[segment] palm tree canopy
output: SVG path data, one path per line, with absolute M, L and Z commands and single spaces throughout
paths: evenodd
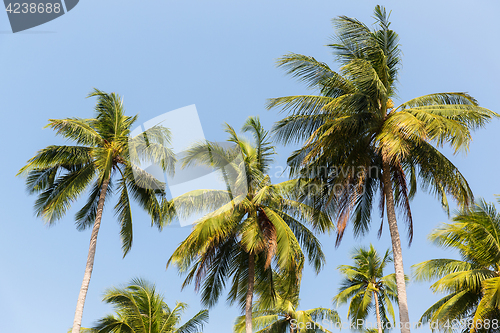
M 291 304 L 290 301 L 277 300 L 275 308 L 267 310 L 258 310 L 253 312 L 253 317 L 252 321 L 257 333 L 287 333 L 292 331 L 298 333 L 317 333 L 321 332 L 328 333 L 332 332 L 327 329 L 336 324 L 340 324 L 340 319 L 336 311 L 331 309 L 320 307 L 307 310 L 298 310 L 296 305 Z M 234 330 L 237 333 L 241 333 L 245 332 L 245 317 L 241 316 L 237 318 Z M 329 323 L 325 326 L 325 319 Z
M 86 203 L 76 214 L 75 220 L 78 230 L 83 230 L 93 225 L 96 217 L 98 202 L 103 183 L 109 181 L 107 195 L 117 193 L 119 197 L 114 209 L 121 228 L 120 233 L 124 256 L 130 250 L 132 243 L 132 215 L 130 203 L 131 199 L 135 199 L 137 203 L 151 215 L 153 224 L 161 228 L 165 220 L 159 205 L 164 197 L 164 184 L 137 166 L 142 162 L 156 162 L 165 170 L 172 171 L 175 159 L 172 151 L 168 147 L 170 140 L 170 131 L 162 126 L 156 126 L 135 137 L 130 137 L 131 128 L 138 116 L 126 116 L 121 98 L 115 93 L 108 94 L 96 89 L 88 97 L 97 97 L 97 103 L 95 107 L 95 117 L 88 119 L 77 118 L 51 119 L 46 127 L 52 128 L 57 134 L 74 143 L 74 145 L 52 145 L 40 150 L 17 174 L 27 176 L 26 183 L 29 194 L 39 194 L 35 204 L 35 212 L 50 225 L 64 216 L 72 203 L 84 193 L 88 195 Z
M 334 304 L 338 306 L 349 303 L 348 317 L 353 325 L 357 325 L 359 319 L 365 321 L 370 313 L 375 313 L 374 294 L 378 295 L 379 311 L 383 327 L 390 322 L 387 315 L 390 315 L 393 325 L 395 322 L 395 317 L 392 302 L 397 302 L 397 295 L 395 274 L 384 275 L 383 272 L 387 264 L 392 262 L 392 258 L 389 250 L 386 251 L 382 257 L 378 254 L 372 244 L 369 249 L 363 248 L 358 248 L 354 249 L 352 257 L 354 265 L 342 265 L 337 268 L 343 276 L 339 292 L 333 299 Z
M 188 305 L 184 303 L 176 303 L 176 305 L 172 310 L 165 302 L 163 296 L 156 291 L 155 286 L 142 279 L 133 279 L 127 287 L 123 288 L 114 288 L 107 290 L 103 299 L 107 304 L 112 304 L 116 311 L 116 315 L 109 315 L 99 320 L 97 323 L 89 332 L 100 333 L 193 333 L 200 332 L 208 320 L 209 315 L 207 310 L 203 310 L 199 312 L 192 318 L 181 326 L 181 315 Z
M 292 53 L 278 59 L 278 66 L 320 94 L 291 96 L 269 99 L 268 108 L 278 107 L 290 114 L 277 123 L 273 129 L 277 139 L 285 144 L 305 142 L 304 146 L 289 158 L 292 174 L 299 174 L 308 179 L 320 179 L 326 184 L 318 206 L 335 206 L 338 216 L 339 242 L 348 221 L 352 219 L 356 236 L 368 231 L 374 197 L 379 189 L 383 193 L 382 173 L 384 160 L 389 165 L 395 200 L 405 217 L 410 243 L 413 230 L 409 201 L 416 192 L 418 180 L 422 188 L 430 190 L 440 198 L 444 208 L 448 210 L 447 195 L 451 195 L 461 205 L 468 205 L 474 198 L 466 180 L 453 163 L 444 156 L 437 148 L 449 143 L 455 152 L 467 150 L 471 139 L 471 132 L 487 123 L 492 118 L 500 115 L 480 106 L 470 94 L 462 92 L 435 93 L 415 98 L 395 106 L 399 68 L 401 64 L 401 53 L 398 42 L 398 36 L 390 27 L 389 16 L 383 7 L 375 7 L 376 30 L 372 30 L 363 23 L 353 18 L 341 16 L 333 20 L 337 33 L 331 47 L 340 65 L 339 71 L 332 70 L 328 65 L 309 56 Z M 380 207 L 383 214 L 385 196 L 381 195 Z
M 444 223 L 429 235 L 429 239 L 439 246 L 458 250 L 461 260 L 451 259 L 432 259 L 413 266 L 415 279 L 429 281 L 438 279 L 430 287 L 435 292 L 448 294 L 428 309 L 422 316 L 420 322 L 429 323 L 440 329 L 447 329 L 443 325 L 447 322 L 463 320 L 469 323 L 470 332 L 500 332 L 500 326 L 500 301 L 498 295 L 500 295 L 500 215 L 493 205 L 481 200 L 472 207 L 464 209 L 452 218 L 453 223 Z M 490 329 L 478 329 L 472 323 L 485 323 L 490 322 Z M 495 319 L 498 325 L 491 325 Z
M 434 93 L 412 99 L 399 105 L 395 104 L 401 56 L 397 35 L 390 27 L 389 16 L 383 7 L 375 6 L 376 29 L 372 30 L 357 19 L 341 16 L 333 21 L 337 33 L 331 47 L 340 65 L 338 72 L 312 57 L 291 53 L 278 60 L 278 66 L 286 69 L 289 74 L 306 83 L 317 94 L 274 98 L 269 101 L 268 108 L 279 107 L 289 115 L 275 125 L 274 130 L 276 137 L 285 144 L 305 141 L 303 147 L 292 154 L 288 161 L 293 173 L 316 185 L 319 189 L 305 196 L 314 206 L 336 212 L 338 246 L 348 223 L 352 221 L 355 236 L 363 235 L 369 230 L 374 202 L 379 192 L 381 220 L 380 236 L 386 211 L 393 250 L 401 331 L 410 333 L 403 260 L 396 214 L 398 208 L 406 223 L 409 244 L 413 236 L 413 221 L 409 202 L 417 190 L 417 184 L 435 194 L 441 201 L 443 208 L 448 211 L 448 194 L 464 208 L 473 202 L 473 194 L 466 180 L 453 163 L 440 152 L 439 148 L 447 144 L 456 152 L 468 150 L 473 130 L 483 126 L 498 114 L 479 106 L 473 97 L 463 92 Z
M 304 255 L 302 249 L 316 270 L 320 269 L 325 260 L 320 244 L 314 233 L 307 228 L 304 222 L 311 223 L 314 229 L 321 231 L 327 231 L 334 227 L 328 215 L 295 200 L 293 191 L 298 181 L 292 180 L 273 185 L 267 173 L 274 153 L 274 148 L 269 141 L 269 134 L 262 126 L 258 118 L 250 117 L 244 125 L 242 130 L 253 135 L 253 142 L 239 136 L 233 128 L 226 124 L 226 131 L 229 135 L 229 141 L 235 145 L 229 148 L 210 142 L 205 142 L 194 145 L 188 152 L 184 160 L 185 164 L 196 163 L 221 168 L 224 177 L 233 172 L 232 180 L 228 190 L 213 190 L 207 189 L 190 192 L 173 199 L 172 203 L 178 214 L 190 214 L 211 211 L 218 197 L 231 197 L 232 200 L 198 220 L 189 236 L 178 246 L 166 265 L 174 264 L 187 275 L 183 287 L 195 280 L 195 289 L 202 289 L 202 303 L 212 307 L 217 301 L 228 279 L 232 277 L 228 299 L 231 303 L 238 301 L 240 305 L 244 305 L 246 288 L 248 280 L 249 254 L 255 255 L 255 287 L 263 289 L 274 295 L 271 266 L 282 272 L 287 272 L 291 287 L 299 281 Z M 236 187 L 246 191 L 235 193 L 232 189 Z M 239 155 L 241 159 L 235 159 L 234 155 Z
M 291 292 L 288 288 L 287 278 L 274 272 L 272 281 L 275 285 L 276 293 L 276 299 L 270 299 L 268 295 L 264 294 L 260 294 L 258 299 L 253 306 L 252 318 L 253 326 L 257 333 L 286 333 L 290 332 L 301 333 L 317 333 L 321 332 L 330 333 L 330 329 L 335 325 L 341 323 L 340 317 L 336 311 L 328 308 L 319 307 L 307 310 L 299 310 L 300 301 L 299 296 L 299 284 Z M 240 316 L 235 320 L 234 333 L 243 333 L 245 330 L 245 316 Z

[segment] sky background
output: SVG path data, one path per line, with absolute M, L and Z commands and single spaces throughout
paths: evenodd
M 92 117 L 95 100 L 85 98 L 93 87 L 122 95 L 128 115 L 139 114 L 139 124 L 168 111 L 195 104 L 207 139 L 220 141 L 226 138 L 221 126 L 224 121 L 239 129 L 249 115 L 259 115 L 267 128 L 283 116 L 277 110 L 267 111 L 264 106 L 267 98 L 307 93 L 305 87 L 275 67 L 275 59 L 289 52 L 311 55 L 337 69 L 327 45 L 333 32 L 330 19 L 339 15 L 355 17 L 371 26 L 373 9 L 378 2 L 391 10 L 392 28 L 399 33 L 403 59 L 397 104 L 413 97 L 435 92 L 467 91 L 483 106 L 500 113 L 498 94 L 500 71 L 498 33 L 500 3 L 493 1 L 343 1 L 292 0 L 254 1 L 104 1 L 82 0 L 72 11 L 53 21 L 24 32 L 12 35 L 6 13 L 0 15 L 1 74 L 0 85 L 0 112 L 2 117 L 0 177 L 3 185 L 0 196 L 0 332 L 37 333 L 65 332 L 71 327 L 77 298 L 83 276 L 91 230 L 77 232 L 73 222 L 74 214 L 84 203 L 78 200 L 65 217 L 50 229 L 32 214 L 35 197 L 27 195 L 23 179 L 14 175 L 37 150 L 52 144 L 65 144 L 50 129 L 43 129 L 49 118 Z M 175 247 L 189 234 L 190 228 L 171 227 L 159 232 L 150 226 L 150 220 L 141 210 L 134 209 L 134 245 L 127 257 L 122 259 L 118 225 L 111 210 L 105 211 L 98 241 L 94 269 L 83 316 L 83 326 L 88 327 L 113 309 L 100 301 L 106 288 L 127 283 L 132 277 L 142 277 L 156 284 L 172 307 L 177 300 L 190 303 L 185 320 L 201 309 L 199 298 L 191 285 L 181 292 L 182 279 L 174 268 L 164 268 Z M 380 221 L 375 217 L 370 235 L 354 240 L 350 229 L 339 248 L 334 247 L 334 237 L 320 236 L 328 260 L 325 269 L 316 276 L 308 266 L 304 272 L 301 293 L 301 308 L 328 307 L 339 286 L 338 265 L 350 263 L 349 254 L 354 245 L 373 243 L 381 253 L 391 246 L 387 225 L 380 240 L 375 237 Z M 498 143 L 500 139 L 500 122 L 495 120 L 475 133 L 469 153 L 453 156 L 452 160 L 467 178 L 476 196 L 494 202 L 494 194 L 500 193 L 498 166 Z M 439 249 L 426 241 L 427 234 L 440 223 L 449 219 L 433 196 L 420 191 L 412 204 L 415 227 L 413 246 L 403 246 L 405 272 L 409 274 L 411 265 L 433 258 L 457 256 L 453 252 Z M 411 322 L 416 322 L 427 308 L 440 297 L 429 290 L 429 283 L 412 283 L 407 287 Z M 205 333 L 230 332 L 239 309 L 228 306 L 222 298 L 211 311 Z M 286 180 L 278 175 L 293 147 L 278 146 L 275 166 L 272 171 L 275 180 Z M 338 311 L 345 322 L 348 310 L 343 306 Z

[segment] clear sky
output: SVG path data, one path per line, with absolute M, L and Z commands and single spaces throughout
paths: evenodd
M 66 217 L 49 229 L 33 213 L 34 198 L 25 192 L 23 179 L 14 177 L 16 173 L 37 150 L 51 144 L 64 144 L 50 129 L 42 129 L 49 118 L 92 117 L 94 99 L 84 99 L 93 87 L 123 95 L 128 114 L 139 114 L 140 124 L 165 112 L 192 104 L 196 105 L 206 137 L 212 140 L 225 140 L 221 125 L 224 121 L 239 129 L 249 115 L 259 115 L 267 128 L 282 116 L 276 111 L 265 111 L 266 98 L 305 93 L 305 87 L 275 68 L 275 59 L 289 52 L 311 55 L 337 69 L 327 45 L 333 32 L 330 19 L 339 15 L 353 16 L 371 25 L 375 1 L 299 1 L 295 0 L 251 1 L 110 1 L 82 0 L 71 12 L 53 21 L 23 33 L 11 34 L 6 13 L 0 15 L 0 61 L 2 65 L 0 84 L 1 141 L 0 244 L 0 332 L 37 333 L 66 332 L 71 326 L 88 250 L 90 230 L 78 232 L 73 224 L 74 212 L 84 204 L 78 200 Z M 385 1 L 380 3 L 392 11 L 392 27 L 400 34 L 403 59 L 399 90 L 400 101 L 432 92 L 465 91 L 477 98 L 482 106 L 500 112 L 498 79 L 500 75 L 498 34 L 500 5 L 493 1 Z M 105 288 L 126 283 L 133 277 L 142 277 L 156 283 L 172 307 L 176 300 L 190 303 L 186 318 L 200 310 L 199 297 L 190 286 L 181 292 L 182 279 L 174 268 L 165 269 L 165 265 L 177 244 L 189 234 L 189 227 L 167 228 L 161 233 L 150 227 L 149 217 L 136 208 L 134 214 L 134 245 L 129 255 L 122 259 L 118 225 L 111 210 L 106 210 L 98 240 L 94 270 L 83 315 L 83 326 L 87 327 L 112 310 L 100 301 Z M 375 236 L 380 220 L 374 219 L 372 232 L 365 238 L 356 240 L 348 233 L 340 247 L 335 250 L 333 237 L 321 237 L 327 257 L 326 268 L 317 276 L 308 267 L 305 271 L 301 290 L 302 308 L 330 307 L 340 279 L 335 267 L 349 263 L 349 252 L 354 245 L 372 242 L 381 252 L 390 247 L 387 225 L 380 241 Z M 500 137 L 500 122 L 496 120 L 475 133 L 469 154 L 452 157 L 468 180 L 476 196 L 491 201 L 500 190 L 498 144 Z M 403 248 L 405 269 L 409 274 L 411 265 L 431 258 L 455 256 L 453 252 L 440 250 L 425 240 L 429 231 L 448 218 L 433 195 L 420 192 L 412 204 L 415 227 L 413 246 Z M 415 322 L 438 297 L 430 292 L 428 283 L 411 283 L 407 289 L 411 321 Z M 210 322 L 204 333 L 230 332 L 233 320 L 240 312 L 236 307 L 229 307 L 222 299 L 210 313 Z M 291 148 L 279 146 L 275 169 L 282 167 Z M 339 308 L 342 319 L 346 320 L 347 308 Z

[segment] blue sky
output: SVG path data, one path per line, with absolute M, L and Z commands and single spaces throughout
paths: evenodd
M 64 332 L 71 327 L 87 254 L 90 230 L 78 232 L 73 224 L 74 208 L 53 227 L 48 228 L 32 214 L 35 197 L 26 195 L 23 179 L 13 176 L 37 150 L 51 144 L 64 144 L 51 130 L 43 129 L 49 118 L 91 117 L 94 100 L 84 98 L 94 87 L 123 95 L 128 114 L 138 114 L 141 123 L 165 112 L 192 104 L 196 105 L 206 137 L 212 140 L 225 140 L 221 125 L 225 121 L 238 129 L 249 115 L 259 115 L 268 128 L 282 116 L 276 111 L 265 111 L 266 98 L 305 93 L 305 88 L 275 67 L 275 59 L 289 52 L 311 55 L 337 69 L 327 45 L 333 32 L 330 19 L 339 15 L 353 16 L 371 25 L 375 1 L 179 1 L 173 0 L 133 2 L 84 0 L 65 16 L 23 33 L 11 34 L 6 13 L 0 15 L 1 72 L 0 87 L 0 106 L 3 128 L 0 132 L 2 147 L 0 206 L 0 320 L 3 332 Z M 400 101 L 433 92 L 466 91 L 479 100 L 481 106 L 500 112 L 498 97 L 500 66 L 498 61 L 499 3 L 492 1 L 417 2 L 385 1 L 380 3 L 392 11 L 392 27 L 400 34 L 403 59 L 399 90 Z M 178 243 L 188 235 L 189 228 L 167 228 L 161 233 L 150 227 L 149 218 L 137 208 L 134 212 L 134 245 L 129 255 L 122 260 L 118 226 L 111 210 L 105 212 L 98 242 L 94 270 L 83 317 L 83 326 L 89 326 L 112 309 L 100 301 L 105 288 L 126 283 L 137 275 L 156 283 L 172 306 L 176 300 L 190 303 L 186 318 L 200 310 L 199 297 L 190 286 L 181 292 L 182 279 L 174 268 L 165 269 L 165 264 Z M 301 293 L 302 307 L 330 306 L 340 278 L 335 267 L 349 262 L 349 252 L 353 246 L 372 242 L 381 252 L 391 246 L 387 226 L 380 241 L 375 236 L 380 221 L 375 218 L 372 232 L 364 239 L 353 239 L 349 231 L 340 247 L 335 250 L 333 237 L 321 236 L 328 264 L 317 277 L 309 267 L 305 270 Z M 469 153 L 452 157 L 468 180 L 476 196 L 491 201 L 500 190 L 498 144 L 500 137 L 500 122 L 496 120 L 476 132 Z M 415 227 L 413 246 L 403 248 L 406 273 L 411 265 L 432 258 L 456 255 L 434 247 L 425 239 L 430 230 L 448 218 L 432 195 L 420 192 L 412 204 Z M 438 297 L 430 292 L 428 283 L 411 283 L 408 288 L 410 318 L 415 322 Z M 211 311 L 206 333 L 229 332 L 239 311 L 222 301 Z M 284 165 L 291 148 L 279 146 L 275 170 Z M 346 319 L 346 308 L 339 308 L 342 319 Z M 77 201 L 73 207 L 81 207 L 83 201 Z

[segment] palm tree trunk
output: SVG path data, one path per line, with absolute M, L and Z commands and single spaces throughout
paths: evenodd
M 397 223 L 395 211 L 395 205 L 390 170 L 390 166 L 388 162 L 384 160 L 383 165 L 383 174 L 384 192 L 387 211 L 387 216 L 392 243 L 397 290 L 398 301 L 401 332 L 404 333 L 410 333 L 410 325 L 406 292 L 405 278 L 401 245 L 401 243 Z
M 248 282 L 248 286 L 246 298 L 245 313 L 245 329 L 246 333 L 252 333 L 252 311 L 253 293 L 254 289 L 255 271 L 255 256 L 252 252 L 249 255 L 249 265 Z
M 77 303 L 74 320 L 72 331 L 72 333 L 80 333 L 81 324 L 84 306 L 87 293 L 93 269 L 97 238 L 101 222 L 103 210 L 104 203 L 106 194 L 109 183 L 109 178 L 104 181 L 102 185 L 98 203 L 96 216 L 92 231 L 86 267 Z
M 375 301 L 376 309 L 377 326 L 378 330 L 379 333 L 383 333 L 381 320 L 380 315 L 379 302 L 377 293 L 374 291 L 373 293 Z

